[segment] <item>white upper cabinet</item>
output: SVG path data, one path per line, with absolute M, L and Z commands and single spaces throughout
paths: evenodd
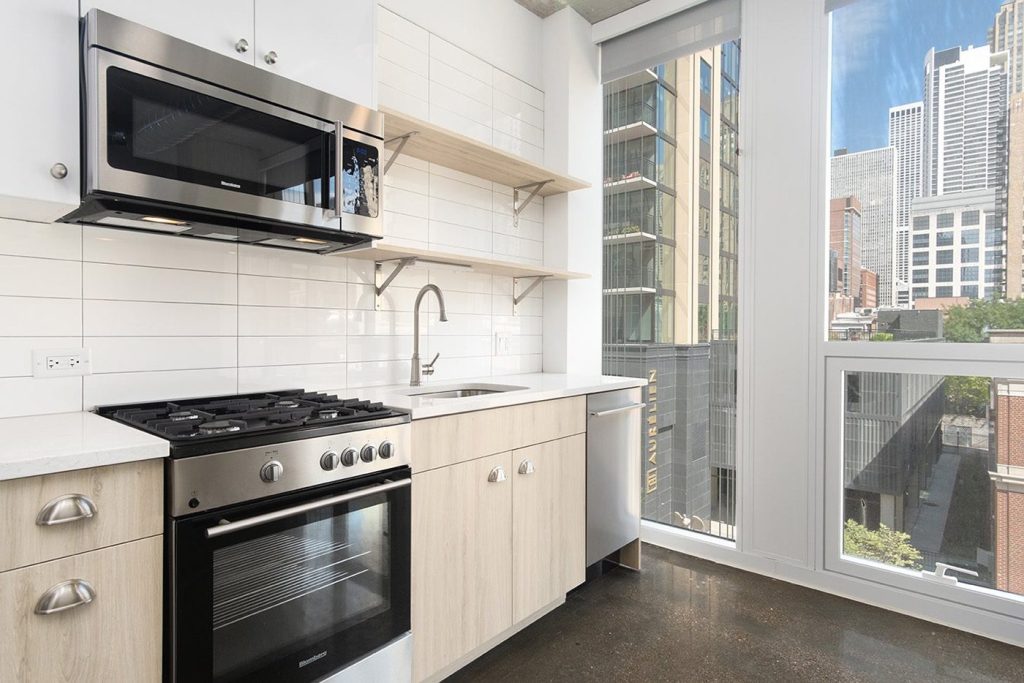
M 78 5 L 77 0 L 34 0 L 20 3 L 16 9 L 9 8 L 5 21 L 0 22 L 0 43 L 6 47 L 10 63 L 4 67 L 0 80 L 4 94 L 0 120 L 0 216 L 50 222 L 78 206 L 80 193 L 78 66 L 79 62 Z
M 167 34 L 220 53 L 253 64 L 255 57 L 255 26 L 252 0 L 177 0 L 173 3 L 135 0 L 83 0 L 81 10 L 84 15 L 89 9 L 96 8 Z
M 320 0 L 255 0 L 257 40 L 256 65 L 288 78 L 368 107 L 375 107 L 375 54 L 374 47 L 376 2 L 372 0 L 351 0 L 344 2 L 324 2 Z

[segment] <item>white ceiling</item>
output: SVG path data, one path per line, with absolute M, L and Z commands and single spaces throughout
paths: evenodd
M 540 17 L 544 18 L 567 6 L 571 6 L 582 16 L 592 24 L 601 21 L 645 2 L 647 0 L 516 0 L 516 2 Z

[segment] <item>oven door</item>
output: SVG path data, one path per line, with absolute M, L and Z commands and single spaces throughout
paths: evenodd
M 389 472 L 258 503 L 241 505 L 174 521 L 169 540 L 171 546 L 168 663 L 170 680 L 179 682 L 259 680 L 312 681 L 341 669 L 410 631 L 410 470 L 403 468 Z
M 240 228 L 246 216 L 268 222 L 298 225 L 322 231 L 325 240 L 341 231 L 375 235 L 379 232 L 379 139 L 345 130 L 343 121 L 327 121 L 98 48 L 92 48 L 87 52 L 86 115 L 86 168 L 84 194 L 111 194 L 240 216 Z M 342 168 L 342 193 L 336 192 L 336 170 Z

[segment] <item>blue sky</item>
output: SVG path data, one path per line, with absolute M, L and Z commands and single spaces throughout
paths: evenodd
M 939 50 L 954 46 L 983 45 L 1002 0 L 860 0 L 833 12 L 832 54 L 832 150 L 845 147 L 853 152 L 887 145 L 887 120 L 889 106 L 921 100 L 924 56 L 932 46 Z

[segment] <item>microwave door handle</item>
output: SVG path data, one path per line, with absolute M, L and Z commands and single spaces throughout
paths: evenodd
M 344 129 L 343 122 L 339 120 L 335 122 L 335 169 L 334 173 L 335 179 L 335 198 L 333 208 L 328 208 L 324 210 L 326 220 L 331 220 L 336 219 L 341 220 L 343 212 L 343 193 L 342 170 L 344 163 Z
M 407 478 L 353 491 L 348 493 L 302 504 L 284 509 L 210 527 L 206 531 L 206 538 L 213 539 L 228 534 L 319 509 L 404 487 L 411 485 L 412 480 Z

